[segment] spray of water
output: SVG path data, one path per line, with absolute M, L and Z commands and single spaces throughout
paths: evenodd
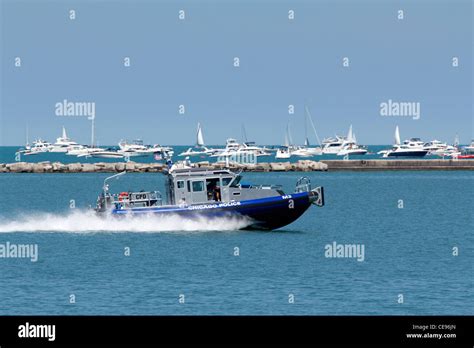
M 243 217 L 224 217 L 209 219 L 202 217 L 195 217 L 191 219 L 184 219 L 178 216 L 141 215 L 137 217 L 127 216 L 116 217 L 114 216 L 100 216 L 91 211 L 77 210 L 68 214 L 57 214 L 45 213 L 35 214 L 24 217 L 17 217 L 11 220 L 0 219 L 0 233 L 25 232 L 54 232 L 87 233 L 107 232 L 111 233 L 138 232 L 147 232 L 151 233 L 162 232 L 217 231 L 230 231 L 244 228 L 250 224 L 249 220 Z

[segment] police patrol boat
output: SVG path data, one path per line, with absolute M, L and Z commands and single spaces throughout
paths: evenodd
M 108 181 L 126 173 L 122 172 L 104 179 L 103 191 L 97 199 L 96 212 L 103 214 L 109 213 L 115 216 L 136 216 L 143 214 L 176 215 L 186 219 L 202 217 L 210 219 L 217 217 L 234 217 L 248 219 L 245 229 L 258 229 L 271 230 L 283 227 L 295 221 L 313 204 L 322 207 L 324 203 L 324 194 L 323 187 L 311 188 L 310 180 L 306 177 L 302 177 L 297 181 L 294 193 L 285 194 L 279 185 L 260 185 L 256 186 L 243 183 L 241 174 L 227 169 L 218 169 L 185 167 L 176 169 L 172 167 L 166 174 L 165 189 L 167 200 L 163 200 L 162 195 L 159 191 L 110 193 Z

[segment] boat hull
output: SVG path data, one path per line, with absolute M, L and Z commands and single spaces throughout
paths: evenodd
M 429 152 L 425 150 L 418 150 L 420 151 L 415 151 L 399 152 L 393 151 L 395 152 L 388 152 L 387 157 L 423 157 Z
M 188 206 L 167 206 L 147 208 L 113 209 L 111 214 L 125 216 L 135 216 L 141 214 L 155 214 L 163 216 L 170 215 L 176 215 L 186 219 L 190 219 L 203 218 L 210 219 L 222 217 L 236 217 L 249 220 L 247 225 L 246 223 L 244 229 L 254 229 L 271 230 L 283 227 L 293 222 L 301 216 L 311 205 L 315 198 L 311 192 L 302 192 L 289 195 L 271 197 L 259 199 L 224 203 L 212 203 L 196 204 Z

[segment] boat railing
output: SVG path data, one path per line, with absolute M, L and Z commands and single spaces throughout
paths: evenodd
M 156 206 L 163 206 L 163 200 L 161 192 L 157 191 L 152 191 L 150 192 L 127 192 L 126 195 L 124 193 L 116 194 L 111 195 L 112 199 L 112 203 L 116 206 L 124 207 L 133 206 L 141 206 L 145 207 Z M 134 196 L 136 198 L 131 198 Z M 136 197 L 141 197 L 137 199 Z
M 296 185 L 295 192 L 298 193 L 303 192 L 307 192 L 311 191 L 311 183 L 309 178 L 307 177 L 301 177 L 301 178 L 297 180 Z
M 267 184 L 263 184 L 259 185 L 245 185 L 241 187 L 245 188 L 246 187 L 252 189 L 269 189 L 280 190 L 282 189 L 282 185 L 278 185 L 272 184 L 271 185 Z

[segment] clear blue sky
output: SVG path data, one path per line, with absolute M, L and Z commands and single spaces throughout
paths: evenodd
M 426 140 L 434 138 L 451 142 L 457 132 L 462 143 L 468 143 L 473 136 L 472 46 L 472 0 L 422 1 L 190 1 L 23 1 L 1 0 L 1 83 L 0 145 L 22 145 L 25 140 L 25 126 L 29 124 L 30 138 L 41 137 L 51 141 L 60 135 L 61 126 L 66 125 L 70 136 L 83 144 L 90 141 L 89 121 L 79 117 L 64 118 L 55 115 L 55 103 L 64 100 L 96 102 L 96 131 L 99 144 L 115 144 L 121 139 L 143 138 L 147 143 L 178 144 L 194 144 L 197 121 L 202 123 L 206 144 L 223 144 L 227 137 L 241 138 L 241 123 L 246 125 L 248 137 L 262 144 L 282 144 L 288 118 L 288 104 L 294 104 L 297 110 L 291 118 L 294 141 L 302 143 L 304 135 L 304 103 L 310 107 L 320 137 L 346 132 L 352 123 L 359 142 L 365 144 L 392 144 L 395 125 L 399 124 L 402 138 L 418 136 Z M 421 102 L 421 117 L 418 121 L 405 117 L 380 117 L 380 103 L 388 100 Z M 180 21 L 177 14 L 180 9 L 186 10 L 186 20 Z M 131 57 L 131 67 L 125 68 L 122 63 L 125 56 Z M 342 67 L 342 57 L 350 57 L 350 68 Z M 186 105 L 186 115 L 178 115 L 179 104 Z M 76 20 L 69 20 L 69 9 L 76 10 Z M 14 67 L 15 57 L 21 57 L 22 68 Z M 241 67 L 233 68 L 233 59 L 240 57 Z M 451 65 L 453 56 L 459 57 L 459 68 Z M 295 10 L 295 20 L 288 21 L 289 9 Z M 404 10 L 404 20 L 397 20 L 398 9 Z

